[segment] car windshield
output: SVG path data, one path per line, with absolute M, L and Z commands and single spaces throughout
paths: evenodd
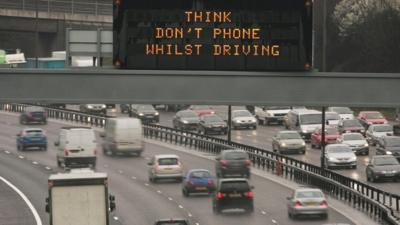
M 160 166 L 167 165 L 177 165 L 178 163 L 178 159 L 176 158 L 160 158 L 162 159 L 158 159 L 158 165 L 162 165 Z
M 386 141 L 388 147 L 400 147 L 400 138 L 387 138 Z
M 184 118 L 197 118 L 198 116 L 198 114 L 192 111 L 184 111 L 180 113 L 180 116 Z
M 267 106 L 263 108 L 265 108 L 265 110 L 290 110 L 290 107 L 284 106 Z
M 361 124 L 356 120 L 344 120 L 343 122 L 343 126 L 346 127 L 361 127 Z
M 350 108 L 346 107 L 332 107 L 331 110 L 338 113 L 339 114 L 351 114 L 353 113 Z
M 250 189 L 249 185 L 248 184 L 246 181 L 225 181 L 221 183 L 221 187 L 220 190 L 223 191 L 249 191 Z
M 352 150 L 344 147 L 330 147 L 325 150 L 329 153 L 347 153 L 352 152 Z
M 25 133 L 27 136 L 39 136 L 43 134 L 42 130 L 26 130 Z
M 336 128 L 327 128 L 325 131 L 326 134 L 331 135 L 337 134 L 338 132 Z
M 300 115 L 300 118 L 301 124 L 305 125 L 306 124 L 321 124 L 321 120 L 322 120 L 321 114 L 303 114 L 305 115 Z
M 193 178 L 210 178 L 211 176 L 211 174 L 207 171 L 193 171 L 192 173 L 191 171 L 190 177 Z
M 297 191 L 295 198 L 322 198 L 325 196 L 321 193 L 323 192 L 317 191 L 299 191 L 298 193 Z
M 374 126 L 373 129 L 374 132 L 392 132 L 393 130 L 392 126 L 390 125 L 381 125 L 377 126 Z
M 248 159 L 248 154 L 244 152 L 228 152 L 230 153 L 226 153 L 224 158 L 228 160 L 244 160 Z
M 281 139 L 301 139 L 301 137 L 298 133 L 292 132 L 294 133 L 281 133 L 280 136 Z
M 207 122 L 223 122 L 223 120 L 218 116 L 206 116 L 202 118 L 204 119 L 203 120 Z
M 365 114 L 365 118 L 370 119 L 382 119 L 384 118 L 381 113 L 377 113 L 379 112 L 375 113 L 367 113 Z
M 374 165 L 378 166 L 393 165 L 400 165 L 400 164 L 396 158 L 394 157 L 384 157 L 380 158 L 375 158 L 374 161 Z
M 140 105 L 139 107 L 138 105 L 138 110 L 154 110 L 154 107 L 151 105 Z
M 253 115 L 249 112 L 245 110 L 241 110 L 243 111 L 237 111 L 233 112 L 233 117 L 248 117 Z
M 325 118 L 327 120 L 340 120 L 340 116 L 336 113 L 326 113 Z
M 357 133 L 353 133 L 349 134 L 343 135 L 343 140 L 347 141 L 350 140 L 364 140 L 363 136 L 361 134 Z

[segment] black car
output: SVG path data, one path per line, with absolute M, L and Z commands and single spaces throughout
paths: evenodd
M 129 116 L 132 117 L 139 118 L 144 123 L 154 122 L 158 123 L 159 121 L 159 113 L 157 110 L 156 111 L 152 105 L 131 105 L 129 112 Z
M 129 110 L 130 108 L 129 104 L 120 104 L 120 109 L 121 113 L 127 113 L 131 110 Z
M 245 177 L 250 178 L 250 170 L 251 162 L 248 155 L 245 151 L 241 150 L 223 150 L 220 154 L 216 159 L 216 165 L 215 165 L 217 177 L 221 178 L 230 177 L 228 176 L 241 177 Z
M 252 191 L 253 187 L 249 183 L 247 179 L 241 178 L 231 178 L 227 179 L 221 179 L 217 182 L 217 186 L 213 198 L 212 204 L 214 213 L 220 213 L 226 209 L 232 209 L 241 208 L 245 210 L 246 212 L 251 213 L 254 211 L 253 198 L 254 196 Z
M 158 220 L 153 224 L 156 225 L 189 225 L 189 221 L 185 219 L 177 218 L 171 218 L 169 219 L 162 219 Z
M 379 179 L 393 179 L 395 180 L 400 178 L 400 164 L 399 162 L 394 156 L 390 155 L 382 155 L 378 156 L 373 156 L 373 157 L 368 165 L 367 164 L 366 171 L 366 176 L 368 181 L 374 182 L 378 180 Z
M 46 124 L 47 122 L 47 112 L 43 109 L 45 108 L 34 106 L 28 106 L 30 107 L 26 107 L 24 112 L 20 114 L 19 120 L 21 125 L 22 124 L 37 123 Z
M 172 123 L 174 128 L 177 129 L 188 131 L 193 131 L 197 129 L 199 122 L 199 118 L 198 114 L 191 110 L 184 110 L 177 112 L 175 116 L 173 118 Z
M 398 159 L 400 159 L 400 137 L 396 136 L 384 136 L 379 139 L 378 140 L 377 144 L 376 153 L 378 155 L 392 155 Z
M 213 114 L 208 114 L 210 115 L 205 115 L 200 117 L 200 120 L 198 128 L 198 132 L 202 134 L 206 135 L 210 133 L 223 134 L 227 134 L 227 124 L 220 116 Z

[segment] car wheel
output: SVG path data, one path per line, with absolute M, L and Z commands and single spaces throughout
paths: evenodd
M 254 212 L 254 206 L 252 205 L 246 208 L 246 212 L 250 214 Z
M 373 174 L 371 174 L 370 179 L 371 182 L 374 183 L 376 182 L 376 180 Z
M 182 183 L 183 179 L 184 178 L 178 178 L 176 179 L 178 183 Z
M 61 164 L 60 160 L 57 158 L 57 166 L 61 168 L 62 165 Z
M 303 154 L 303 156 L 306 152 L 307 151 L 303 150 L 299 152 L 301 153 L 299 154 Z
M 327 220 L 328 218 L 328 214 L 326 213 L 324 214 L 322 214 L 321 217 L 323 220 Z
M 220 206 L 219 208 L 217 205 L 213 205 L 213 213 L 216 214 L 220 214 L 221 212 Z
M 183 187 L 182 192 L 183 196 L 185 197 L 189 197 L 189 192 L 185 189 Z
M 315 144 L 314 146 L 313 142 L 311 142 L 311 148 L 315 148 Z
M 254 125 L 253 128 L 253 130 L 256 130 L 257 129 L 257 125 Z
M 21 149 L 20 145 L 18 143 L 17 145 L 17 150 L 20 151 Z
M 351 167 L 353 168 L 351 169 L 357 169 L 357 165 L 355 165 Z
M 23 151 L 24 151 L 26 147 L 24 145 L 20 145 L 20 150 Z
M 42 147 L 43 152 L 44 151 L 47 151 L 48 147 L 46 146 Z

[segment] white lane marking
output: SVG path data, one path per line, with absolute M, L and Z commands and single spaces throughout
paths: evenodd
M 201 225 L 199 223 L 195 223 L 195 225 Z
M 145 186 L 149 186 L 149 183 L 145 183 Z
M 158 190 L 157 189 L 157 193 L 162 194 L 162 191 Z
M 9 151 L 5 151 L 6 154 L 10 154 L 10 152 Z
M 272 218 L 272 223 L 277 224 L 277 221 L 273 219 Z
M 172 201 L 173 199 L 170 197 L 168 197 L 168 200 Z
M 138 179 L 134 176 L 130 177 L 134 180 Z
M 38 165 L 38 162 L 34 161 L 33 160 L 32 164 L 37 165 Z
M 18 158 L 23 159 L 24 159 L 24 156 L 20 155 L 19 154 Z
M 0 180 L 1 180 L 14 190 L 25 202 L 31 211 L 33 215 L 37 225 L 42 225 L 42 222 L 39 215 L 37 211 L 32 204 L 28 198 L 15 186 L 7 180 L 4 178 L 0 176 Z
M 266 212 L 265 211 L 261 211 L 262 214 L 265 215 L 266 215 Z
M 190 213 L 188 213 L 188 217 L 192 217 L 192 214 Z
M 124 172 L 121 170 L 119 170 L 119 173 L 122 174 Z
M 47 170 L 51 170 L 51 168 L 47 166 L 44 168 Z
M 182 209 L 183 209 L 183 206 L 182 205 L 178 205 L 179 208 Z
M 116 216 L 114 216 L 113 219 L 117 221 L 120 219 Z

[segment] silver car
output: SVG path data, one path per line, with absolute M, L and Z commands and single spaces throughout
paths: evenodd
M 367 141 L 362 134 L 358 133 L 344 133 L 337 139 L 338 143 L 345 144 L 347 144 L 353 151 L 356 155 L 368 155 L 369 153 L 369 145 Z
M 244 128 L 253 128 L 254 130 L 257 129 L 257 121 L 255 117 L 247 110 L 233 110 L 232 113 L 232 127 L 233 129 Z
M 355 169 L 357 168 L 357 159 L 355 154 L 349 146 L 345 144 L 330 144 L 326 146 L 325 151 L 325 164 L 328 169 L 330 169 L 334 167 L 349 167 Z
M 305 154 L 306 148 L 306 143 L 297 131 L 280 131 L 273 137 L 272 144 L 272 148 L 274 152 L 278 151 L 279 153 L 283 153 L 285 152 L 290 153 L 294 152 L 302 154 Z
M 164 179 L 174 179 L 178 181 L 178 182 L 182 182 L 183 178 L 183 167 L 181 162 L 179 158 L 179 156 L 170 154 L 163 154 L 159 155 L 154 155 L 148 164 L 149 168 L 148 170 L 149 174 L 149 181 L 152 182 L 156 182 L 157 180 Z
M 328 217 L 328 204 L 326 199 L 323 193 L 320 189 L 307 187 L 300 187 L 295 190 L 292 195 L 287 198 L 288 200 L 287 206 L 288 208 L 288 214 L 289 218 L 295 219 L 298 215 L 318 215 L 325 219 Z

